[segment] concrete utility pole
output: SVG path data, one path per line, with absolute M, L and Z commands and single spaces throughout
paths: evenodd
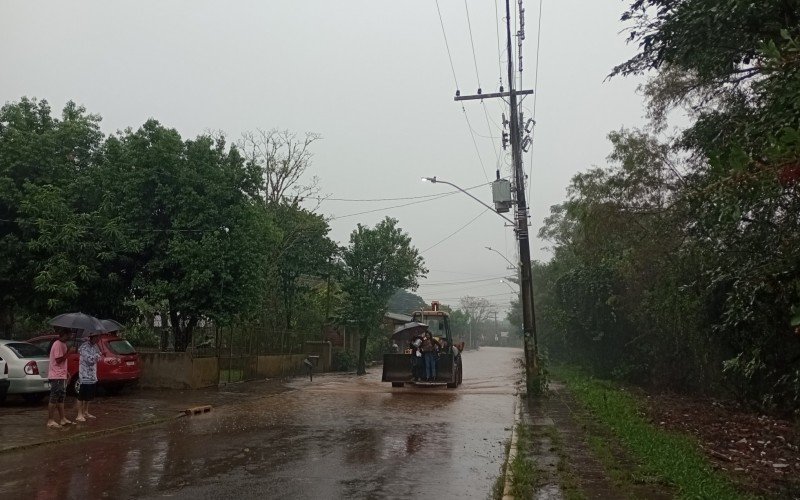
M 516 213 L 515 230 L 519 244 L 520 269 L 520 297 L 523 313 L 523 329 L 526 375 L 526 383 L 529 393 L 538 391 L 539 377 L 538 349 L 533 295 L 528 223 L 528 211 L 525 196 L 524 172 L 522 162 L 522 139 L 520 131 L 520 118 L 516 96 L 534 93 L 530 90 L 514 91 L 514 62 L 512 46 L 510 1 L 505 0 L 506 13 L 508 79 L 509 91 L 492 94 L 481 94 L 469 96 L 456 96 L 455 101 L 502 97 L 509 97 L 510 112 L 509 123 L 515 186 L 516 202 Z M 518 36 L 524 36 L 521 31 Z

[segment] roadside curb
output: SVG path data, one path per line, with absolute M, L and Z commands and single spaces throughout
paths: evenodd
M 504 484 L 502 498 L 504 500 L 514 500 L 514 495 L 512 494 L 513 472 L 510 467 L 516 457 L 517 451 L 517 436 L 518 438 L 517 427 L 521 420 L 520 414 L 522 405 L 522 395 L 519 393 L 515 402 L 514 421 L 512 427 L 512 432 L 508 454 L 504 466 Z
M 121 433 L 132 430 L 145 427 L 159 424 L 185 417 L 185 413 L 181 412 L 179 414 L 128 424 L 122 426 L 99 430 L 82 432 L 53 439 L 48 439 L 36 442 L 4 448 L 0 449 L 0 454 L 35 448 L 47 445 L 62 443 Z

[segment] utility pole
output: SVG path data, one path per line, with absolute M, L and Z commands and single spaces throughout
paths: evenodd
M 524 172 L 522 162 L 522 140 L 520 128 L 520 118 L 517 100 L 518 95 L 533 94 L 532 90 L 514 91 L 514 62 L 512 46 L 510 0 L 505 0 L 506 16 L 508 81 L 509 91 L 492 94 L 480 94 L 468 96 L 456 95 L 455 101 L 503 97 L 508 97 L 510 109 L 509 123 L 515 186 L 516 202 L 516 211 L 515 230 L 519 245 L 520 298 L 523 312 L 523 333 L 526 371 L 526 385 L 529 393 L 538 392 L 539 376 L 538 349 L 534 307 L 528 223 L 528 211 L 525 196 Z M 521 38 L 525 35 L 521 29 L 517 35 Z M 519 63 L 521 68 L 521 55 Z

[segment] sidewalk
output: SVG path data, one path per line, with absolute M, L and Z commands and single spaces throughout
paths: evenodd
M 278 379 L 224 385 L 217 388 L 195 390 L 146 390 L 130 389 L 117 396 L 99 396 L 90 404 L 90 412 L 98 418 L 85 422 L 78 422 L 60 429 L 50 429 L 46 428 L 47 414 L 47 400 L 35 405 L 25 404 L 21 398 L 10 395 L 4 405 L 0 406 L 0 453 L 37 446 L 109 434 L 160 423 L 184 416 L 184 409 L 208 404 L 214 408 L 238 402 L 245 398 L 273 394 L 287 390 Z M 75 397 L 67 397 L 66 408 L 66 418 L 75 421 Z

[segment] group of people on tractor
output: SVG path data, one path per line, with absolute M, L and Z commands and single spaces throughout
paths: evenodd
M 433 337 L 430 331 L 425 331 L 423 334 L 414 336 L 411 341 L 410 345 L 412 354 L 412 373 L 414 381 L 422 381 L 431 382 L 436 380 L 437 370 L 437 363 L 440 352 L 446 349 L 446 340 Z

